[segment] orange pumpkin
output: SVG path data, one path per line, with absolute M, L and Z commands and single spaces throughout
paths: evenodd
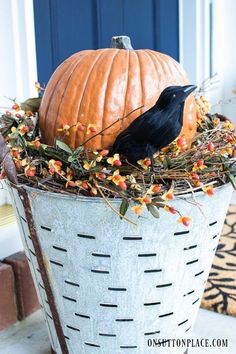
M 66 137 L 66 142 L 74 149 L 96 132 L 86 135 L 88 124 L 95 124 L 97 133 L 119 118 L 124 117 L 130 112 L 142 106 L 128 117 L 119 121 L 101 135 L 97 136 L 86 144 L 87 148 L 96 149 L 102 149 L 109 148 L 113 143 L 117 135 L 131 123 L 134 119 L 154 105 L 163 89 L 171 85 L 184 85 L 188 83 L 186 75 L 179 63 L 167 55 L 151 50 L 134 50 L 128 45 L 124 45 L 123 37 L 114 37 L 115 46 L 126 49 L 113 48 L 94 50 L 84 50 L 73 55 L 63 62 L 56 70 L 52 76 L 46 88 L 40 108 L 39 115 L 39 122 L 42 135 L 42 141 L 52 146 L 60 128 L 65 124 L 74 125 L 79 122 L 86 127 L 84 131 L 74 128 L 70 130 L 70 135 Z M 191 95 L 185 103 L 184 118 L 182 133 L 190 143 L 196 131 L 196 116 L 194 99 Z

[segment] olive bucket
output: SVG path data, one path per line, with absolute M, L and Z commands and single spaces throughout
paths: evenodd
M 163 345 L 157 348 L 158 341 L 189 337 L 199 308 L 202 295 L 218 242 L 233 188 L 228 184 L 216 188 L 213 196 L 209 197 L 202 192 L 186 194 L 175 199 L 174 205 L 182 214 L 191 217 L 192 221 L 189 228 L 177 223 L 177 217 L 162 210 L 160 219 L 155 219 L 147 210 L 139 217 L 128 211 L 127 216 L 136 222 L 137 226 L 120 219 L 103 199 L 47 192 L 26 186 L 10 184 L 10 188 L 26 253 L 44 313 L 53 350 L 56 354 L 113 354 L 134 353 L 183 354 L 187 348 L 172 348 Z M 120 200 L 111 200 L 112 207 L 119 210 Z

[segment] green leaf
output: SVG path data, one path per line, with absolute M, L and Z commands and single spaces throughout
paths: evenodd
M 226 173 L 227 177 L 228 175 L 229 180 L 231 183 L 234 189 L 236 189 L 236 178 L 233 174 L 229 173 Z
M 163 198 L 160 196 L 156 196 L 158 197 L 155 197 L 151 200 L 154 202 L 165 202 Z
M 119 218 L 123 219 L 122 218 L 126 213 L 128 209 L 129 205 L 129 203 L 127 199 L 123 199 L 121 204 L 120 207 L 120 214 L 123 215 Z
M 153 216 L 156 218 L 160 218 L 160 215 L 157 208 L 153 205 L 151 204 L 146 204 L 146 206 L 148 210 L 152 215 Z
M 72 154 L 72 151 L 70 147 L 66 144 L 60 140 L 56 140 L 56 147 L 58 147 L 62 150 L 70 154 Z
M 166 155 L 164 161 L 163 160 L 163 165 L 165 169 L 169 169 L 172 165 L 172 162 L 170 158 L 168 158 L 170 157 Z
M 25 111 L 29 111 L 34 112 L 32 113 L 38 112 L 39 108 L 41 103 L 42 97 L 33 97 L 35 98 L 30 98 L 21 103 L 21 109 L 23 109 Z
M 79 156 L 84 149 L 84 147 L 80 146 L 79 146 L 74 150 L 73 155 L 77 157 L 78 156 Z

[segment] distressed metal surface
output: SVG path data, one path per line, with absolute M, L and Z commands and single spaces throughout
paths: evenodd
M 51 284 L 61 323 L 70 354 L 120 354 L 128 351 L 134 353 L 150 353 L 173 354 L 183 353 L 184 348 L 164 348 L 148 347 L 147 339 L 185 338 L 190 336 L 206 281 L 218 241 L 232 192 L 231 186 L 226 185 L 217 189 L 215 195 L 210 198 L 202 193 L 197 194 L 197 200 L 201 207 L 192 204 L 193 200 L 189 196 L 186 201 L 178 199 L 173 204 L 182 214 L 192 217 L 192 225 L 188 228 L 175 222 L 175 216 L 161 211 L 161 219 L 154 219 L 148 212 L 138 219 L 131 211 L 127 217 L 137 220 L 137 227 L 119 219 L 109 207 L 99 198 L 86 198 L 49 193 L 25 187 L 29 197 L 37 233 L 49 279 Z M 28 251 L 35 280 L 40 284 L 36 258 Z M 53 326 L 51 332 L 52 347 L 57 354 L 61 353 Z M 25 215 L 18 193 L 15 189 L 14 195 L 20 217 Z M 24 223 L 22 230 L 23 239 L 27 248 L 34 246 L 27 240 L 28 229 Z M 47 303 L 43 300 L 43 307 L 50 313 Z M 119 209 L 119 202 L 114 201 L 112 205 Z

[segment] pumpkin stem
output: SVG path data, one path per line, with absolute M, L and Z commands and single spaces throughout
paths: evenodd
M 113 36 L 111 42 L 111 48 L 123 49 L 132 50 L 133 48 L 131 44 L 131 42 L 130 37 L 126 36 Z

